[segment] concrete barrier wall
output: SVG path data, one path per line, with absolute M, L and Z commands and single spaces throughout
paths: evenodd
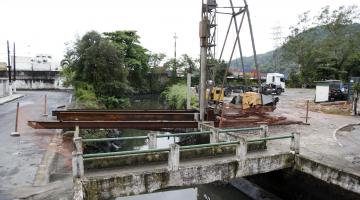
M 0 79 L 0 97 L 4 97 L 9 95 L 10 94 L 9 91 L 9 87 L 8 80 L 6 79 Z
M 297 155 L 295 159 L 295 169 L 302 172 L 306 173 L 326 182 L 342 187 L 343 189 L 351 191 L 356 193 L 360 193 L 360 175 L 351 173 L 350 172 L 346 172 L 341 169 L 331 166 L 326 165 L 312 160 L 302 155 Z
M 109 176 L 93 177 L 89 176 L 82 179 L 81 182 L 83 186 L 82 191 L 83 191 L 84 199 L 112 199 L 116 197 L 134 195 L 144 193 L 149 193 L 161 189 L 177 186 L 190 186 L 200 184 L 204 184 L 216 181 L 228 181 L 234 178 L 258 174 L 292 167 L 294 164 L 294 155 L 290 153 L 264 156 L 242 160 L 234 159 L 223 162 L 211 162 L 199 164 L 194 164 L 194 166 L 184 167 L 180 167 L 180 169 L 173 171 L 166 168 L 158 169 L 153 169 L 150 164 L 148 168 L 138 172 L 130 173 L 119 173 Z

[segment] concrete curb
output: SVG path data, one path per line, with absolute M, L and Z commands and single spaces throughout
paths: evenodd
M 345 124 L 339 127 L 335 130 L 333 132 L 333 138 L 340 147 L 344 147 L 343 146 L 337 139 L 336 135 L 340 129 L 341 129 L 348 126 L 356 125 L 360 125 L 360 123 L 355 124 L 353 123 L 351 124 Z
M 14 97 L 4 97 L 0 98 L 0 105 L 2 105 L 9 102 L 16 100 L 25 96 L 26 95 L 20 94 L 11 95 Z M 7 98 L 9 99 L 6 99 Z M 6 100 L 3 100 L 4 99 Z
M 49 144 L 48 148 L 42 159 L 35 176 L 35 179 L 33 185 L 36 186 L 43 186 L 49 183 L 50 181 L 50 176 L 52 171 L 53 171 L 57 154 L 56 149 L 57 151 L 57 145 L 62 142 L 61 141 L 61 136 L 59 132 L 56 132 L 58 133 L 54 136 Z

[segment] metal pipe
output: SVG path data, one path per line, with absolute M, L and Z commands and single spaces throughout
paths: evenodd
M 81 141 L 86 142 L 101 142 L 116 141 L 133 140 L 144 139 L 148 139 L 148 136 L 135 136 L 133 137 L 124 137 L 108 138 L 90 139 L 84 139 Z M 208 135 L 212 133 L 211 131 L 205 131 L 203 132 L 197 132 L 181 133 L 165 135 L 159 135 L 155 136 L 158 138 L 173 137 L 179 137 L 197 135 Z
M 309 100 L 307 100 L 306 114 L 306 125 L 308 122 L 308 118 L 309 104 Z
M 253 139 L 249 139 L 246 141 L 250 143 L 253 142 L 266 141 L 273 140 L 284 139 L 288 138 L 292 138 L 295 136 L 291 135 L 288 135 L 284 136 L 276 136 L 272 137 L 260 138 Z
M 158 148 L 160 149 L 156 149 L 138 150 L 127 151 L 117 152 L 100 153 L 88 154 L 84 154 L 83 157 L 86 158 L 102 157 L 115 156 L 127 155 L 138 154 L 153 153 L 162 152 L 166 152 L 170 151 L 170 148 Z
M 234 145 L 239 144 L 239 141 L 231 141 L 229 142 L 222 142 L 216 143 L 200 144 L 196 145 L 182 146 L 180 148 L 181 150 L 192 149 L 196 148 L 211 147 L 217 146 Z
M 133 140 L 144 139 L 148 139 L 148 136 L 135 136 L 133 137 L 123 137 L 111 138 L 107 138 L 91 139 L 83 139 L 82 141 L 87 143 L 88 142 L 101 142 L 116 141 Z
M 157 135 L 157 138 L 170 137 L 181 137 L 185 136 L 200 135 L 209 135 L 213 132 L 209 131 L 206 131 L 202 132 L 197 132 L 181 133 L 173 134 L 163 135 L 165 134 L 161 135 Z
M 15 127 L 15 133 L 18 132 L 18 126 L 19 112 L 19 102 L 17 102 L 16 114 Z
M 264 128 L 260 127 L 250 127 L 248 128 L 232 129 L 220 129 L 219 132 L 220 133 L 237 132 L 244 131 L 250 131 L 261 130 Z

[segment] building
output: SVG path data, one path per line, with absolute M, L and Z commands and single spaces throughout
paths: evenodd
M 16 76 L 16 80 L 15 85 L 17 89 L 57 89 L 61 87 L 60 73 L 59 68 L 60 70 L 60 64 L 54 61 L 51 55 L 45 54 L 39 54 L 34 57 L 16 56 L 15 62 L 16 66 L 16 70 L 15 74 Z M 8 78 L 8 73 L 7 69 L 0 72 L 0 78 Z M 12 68 L 11 73 L 12 81 L 14 81 L 14 68 L 13 57 L 11 57 L 11 64 Z

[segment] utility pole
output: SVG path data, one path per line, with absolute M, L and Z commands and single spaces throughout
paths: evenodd
M 191 109 L 191 79 L 192 69 L 193 67 L 190 63 L 187 71 L 187 92 L 186 96 L 187 98 L 187 102 L 186 109 Z
M 200 24 L 199 32 L 200 40 L 200 45 L 201 49 L 200 54 L 200 82 L 199 101 L 200 107 L 199 105 L 200 113 L 200 121 L 204 121 L 205 120 L 206 98 L 205 99 L 206 93 L 206 82 L 207 62 L 207 47 L 208 31 L 207 33 L 208 27 L 208 20 L 206 15 L 203 15 Z
M 8 63 L 8 67 L 7 65 L 8 69 L 8 72 L 9 84 L 11 84 L 11 69 L 10 56 L 10 52 L 9 41 L 7 41 L 7 49 Z
M 13 48 L 13 67 L 14 65 L 13 79 L 14 83 L 16 80 L 16 54 L 15 47 L 15 43 L 14 41 Z
M 176 32 L 173 37 L 174 39 L 174 62 L 175 76 L 177 76 L 177 70 L 176 72 L 177 68 L 177 51 L 176 53 L 177 43 L 176 43 L 178 36 L 177 37 Z

